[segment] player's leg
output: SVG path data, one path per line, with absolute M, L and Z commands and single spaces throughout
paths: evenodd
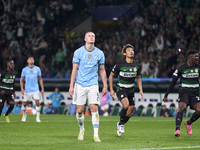
M 197 91 L 196 95 L 192 96 L 191 99 L 191 106 L 195 111 L 192 116 L 189 120 L 185 122 L 185 125 L 187 129 L 187 133 L 190 135 L 192 135 L 192 133 L 191 124 L 197 120 L 200 116 L 200 100 L 198 92 Z
M 121 136 L 121 133 L 124 133 L 124 125 L 127 121 L 128 120 L 127 116 L 126 116 L 129 105 L 129 102 L 127 92 L 123 90 L 121 90 L 117 92 L 117 96 L 123 107 L 120 113 L 120 121 L 121 122 L 117 123 L 117 132 L 118 136 Z
M 27 105 L 29 100 L 31 99 L 32 95 L 31 93 L 26 93 L 25 91 L 24 96 L 24 98 L 22 104 L 23 115 L 21 121 L 24 122 L 26 121 L 27 116 L 26 111 L 26 107 Z
M 0 95 L 0 115 L 1 117 L 2 110 L 4 106 L 5 100 L 4 96 L 1 94 Z
M 178 137 L 179 135 L 180 137 L 180 126 L 182 121 L 183 115 L 183 114 L 185 111 L 187 107 L 187 104 L 184 102 L 179 102 L 179 108 L 178 112 L 176 116 L 176 130 L 174 134 L 174 135 Z
M 73 99 L 73 104 L 76 104 L 76 111 L 77 109 L 76 115 L 77 121 L 79 125 L 80 129 L 79 135 L 78 136 L 78 140 L 83 140 L 84 138 L 84 131 L 85 133 L 84 124 L 84 106 L 86 102 L 86 88 L 84 87 L 79 86 L 76 82 L 75 85 Z
M 80 130 L 78 138 L 78 140 L 83 140 L 84 138 L 84 131 L 85 133 L 84 124 L 84 113 L 83 115 L 84 109 L 84 105 L 76 105 L 77 110 L 76 114 L 76 118 L 79 125 Z
M 36 107 L 36 122 L 41 122 L 40 117 L 40 104 L 39 99 L 35 99 Z
M 7 102 L 9 105 L 9 107 L 6 113 L 5 114 L 5 118 L 7 123 L 11 123 L 10 122 L 8 115 L 10 114 L 14 107 L 15 102 L 14 101 L 14 96 L 12 93 L 11 95 L 7 95 Z
M 40 117 L 40 101 L 39 103 L 40 96 L 40 92 L 39 91 L 34 93 L 33 94 L 33 98 L 35 99 L 36 107 L 36 122 L 41 122 Z
M 125 125 L 126 121 L 127 123 L 131 116 L 132 116 L 135 104 L 135 102 L 134 93 L 129 93 L 128 95 L 128 104 L 127 101 L 125 100 L 126 101 L 122 100 L 121 101 L 124 109 L 124 105 L 126 109 L 127 103 L 129 106 L 126 112 L 126 116 L 124 116 L 124 123 Z M 125 105 L 124 104 L 125 102 Z
M 124 125 L 129 119 L 128 115 L 127 117 L 127 113 L 129 106 L 129 102 L 127 97 L 126 97 L 122 99 L 121 102 L 123 107 L 120 114 L 119 130 L 119 132 L 124 133 L 125 132 L 124 129 Z
M 92 115 L 92 122 L 94 133 L 94 141 L 97 142 L 101 142 L 101 141 L 99 137 L 98 130 L 99 132 L 99 120 L 98 105 L 100 105 L 100 99 L 99 94 L 98 85 L 94 85 L 90 87 L 88 87 L 88 99 L 90 106 L 91 113 Z

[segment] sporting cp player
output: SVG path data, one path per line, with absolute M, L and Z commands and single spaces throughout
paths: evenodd
M 110 93 L 113 99 L 115 93 L 113 89 L 113 80 L 114 76 L 117 76 L 118 78 L 118 82 L 116 88 L 117 92 L 117 96 L 118 98 L 121 102 L 123 106 L 120 117 L 120 122 L 117 123 L 117 135 L 120 136 L 121 136 L 122 133 L 124 133 L 124 125 L 129 119 L 132 115 L 134 109 L 135 103 L 134 90 L 135 78 L 137 78 L 137 83 L 140 91 L 139 92 L 143 99 L 143 92 L 141 79 L 141 75 L 140 70 L 141 72 L 141 67 L 138 63 L 133 60 L 134 56 L 134 48 L 132 45 L 128 44 L 124 46 L 122 50 L 122 54 L 125 59 L 125 60 L 114 66 L 111 72 L 109 77 Z
M 105 60 L 103 52 L 96 47 L 94 46 L 95 40 L 95 34 L 92 32 L 87 32 L 85 35 L 85 46 L 83 46 L 78 49 L 74 52 L 73 63 L 73 67 L 72 72 L 69 93 L 71 97 L 73 94 L 73 103 L 76 104 L 77 112 L 76 117 L 79 124 L 80 130 L 79 137 L 78 135 L 78 140 L 83 140 L 84 138 L 84 131 L 85 133 L 84 124 L 84 105 L 86 104 L 86 100 L 87 98 L 90 105 L 90 109 L 92 114 L 92 121 L 94 132 L 94 141 L 97 142 L 101 142 L 98 133 L 99 126 L 99 122 L 98 105 L 100 105 L 100 99 L 98 83 L 98 68 L 100 71 L 100 73 L 102 81 L 104 86 L 102 91 L 102 95 L 105 95 L 107 92 L 107 81 L 104 63 L 105 63 Z
M 23 116 L 21 121 L 25 122 L 26 120 L 27 115 L 26 112 L 26 107 L 28 102 L 32 97 L 35 99 L 37 115 L 36 118 L 36 122 L 41 122 L 40 117 L 40 105 L 39 100 L 40 98 L 39 93 L 40 95 L 39 91 L 38 78 L 41 88 L 41 93 L 43 96 L 44 92 L 43 81 L 41 76 L 41 72 L 40 68 L 34 65 L 34 58 L 31 56 L 29 56 L 27 60 L 28 66 L 24 68 L 23 68 L 20 81 L 21 91 L 21 92 L 24 96 L 22 107 L 23 111 Z M 25 78 L 25 89 L 24 91 L 23 82 Z
M 13 110 L 15 102 L 14 103 L 15 91 L 14 84 L 17 73 L 18 72 L 14 71 L 14 61 L 12 60 L 8 60 L 5 62 L 5 66 L 6 70 L 1 71 L 0 76 L 0 116 L 2 111 L 2 110 L 4 106 L 5 100 L 10 105 L 5 115 L 4 116 L 6 120 L 7 123 L 10 123 L 9 119 L 8 114 Z
M 191 124 L 199 118 L 200 114 L 200 107 L 199 88 L 199 78 L 200 70 L 199 59 L 199 55 L 197 51 L 192 50 L 187 52 L 187 62 L 182 65 L 178 68 L 177 68 L 173 74 L 172 82 L 167 90 L 163 99 L 164 102 L 167 102 L 167 97 L 168 95 L 174 87 L 179 77 L 180 77 L 179 99 L 179 103 L 178 105 L 179 109 L 176 118 L 176 130 L 174 134 L 176 137 L 180 136 L 180 126 L 182 121 L 183 115 L 188 105 L 189 107 L 195 110 L 192 117 L 187 122 L 186 120 L 185 125 L 187 129 L 187 133 L 190 135 L 192 134 L 191 125 Z

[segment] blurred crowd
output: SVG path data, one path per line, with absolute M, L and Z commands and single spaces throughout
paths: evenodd
M 200 23 L 199 19 L 200 11 L 200 2 L 197 0 L 151 0 L 139 1 L 140 10 L 124 29 L 111 32 L 108 30 L 99 30 L 95 32 L 96 36 L 96 46 L 105 52 L 106 60 L 106 66 L 107 76 L 109 76 L 111 70 L 115 63 L 123 59 L 121 53 L 123 45 L 130 43 L 135 47 L 135 60 L 141 63 L 142 68 L 141 72 L 143 78 L 163 78 L 172 77 L 172 74 L 176 67 L 180 66 L 186 60 L 185 55 L 186 51 L 193 49 L 200 51 L 199 41 L 200 43 Z M 15 70 L 20 74 L 23 67 L 26 66 L 26 60 L 29 55 L 33 55 L 35 59 L 35 64 L 41 68 L 43 78 L 70 78 L 72 65 L 72 58 L 75 50 L 84 44 L 84 35 L 86 31 L 81 32 L 71 31 L 65 25 L 67 21 L 73 21 L 68 19 L 76 11 L 86 9 L 86 4 L 85 0 L 53 0 L 49 1 L 29 0 L 20 1 L 18 0 L 0 0 L 0 58 L 0 70 L 2 70 L 4 60 L 10 58 L 14 60 L 15 64 Z M 105 0 L 97 0 L 94 6 L 117 3 L 121 1 Z

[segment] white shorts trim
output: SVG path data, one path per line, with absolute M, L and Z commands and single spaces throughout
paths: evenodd
M 83 87 L 76 83 L 75 82 L 74 91 L 73 99 L 72 103 L 78 105 L 84 105 L 86 104 L 86 100 L 88 100 L 88 104 L 96 104 L 100 105 L 100 98 L 99 91 L 99 87 L 98 85 L 94 85 L 87 87 Z
M 31 100 L 31 99 L 36 100 L 40 100 L 40 92 L 39 91 L 37 92 L 31 93 L 27 93 L 25 92 L 23 101 L 26 101 L 24 102 Z

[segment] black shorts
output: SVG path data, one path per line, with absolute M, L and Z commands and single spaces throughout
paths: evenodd
M 3 102 L 3 104 L 6 100 L 9 105 L 10 100 L 11 101 L 15 102 L 14 101 L 14 94 L 9 92 L 8 94 L 7 91 L 4 95 L 0 94 L 0 103 Z
M 194 91 L 183 89 L 179 91 L 179 102 L 183 102 L 187 104 L 188 107 L 189 105 L 192 110 L 193 108 L 193 107 L 196 103 L 200 103 L 199 92 L 200 91 Z
M 134 92 L 129 92 L 129 91 L 125 89 L 121 89 L 123 90 L 119 90 L 117 93 L 117 96 L 120 101 L 124 98 L 126 98 L 124 97 L 128 98 L 129 102 L 129 106 L 134 105 L 135 105 L 135 101 Z

